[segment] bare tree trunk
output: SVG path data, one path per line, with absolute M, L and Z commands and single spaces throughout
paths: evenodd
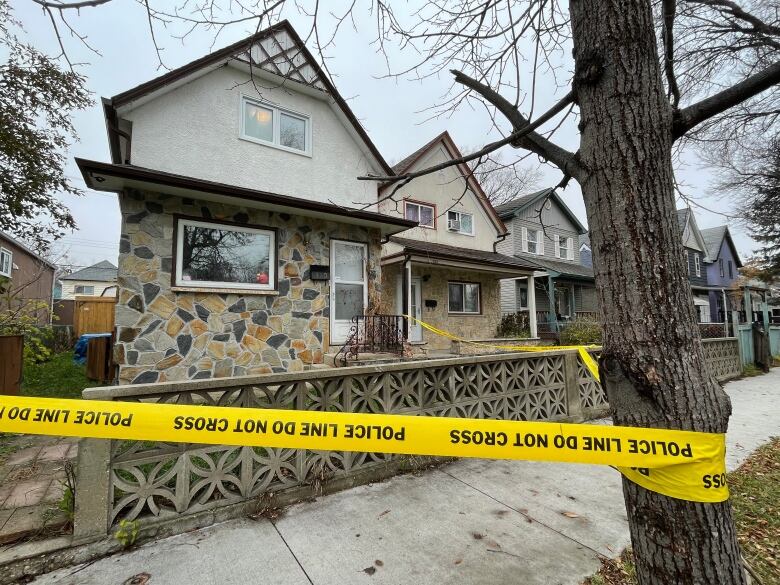
M 730 401 L 706 368 L 682 252 L 680 231 L 676 219 L 671 158 L 673 111 L 664 94 L 649 0 L 570 0 L 574 43 L 575 87 L 581 114 L 581 147 L 579 155 L 587 177 L 582 186 L 591 232 L 593 262 L 605 334 L 602 373 L 616 424 L 681 429 L 724 433 L 730 416 Z M 730 503 L 710 504 L 686 502 L 654 493 L 624 479 L 624 492 L 640 584 L 745 584 Z

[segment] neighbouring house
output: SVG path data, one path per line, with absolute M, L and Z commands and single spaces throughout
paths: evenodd
M 61 288 L 59 299 L 64 300 L 72 300 L 79 296 L 103 296 L 107 289 L 115 286 L 117 282 L 117 267 L 109 261 L 105 260 L 92 265 L 82 268 L 70 274 L 64 275 L 59 277 Z
M 55 265 L 35 252 L 22 242 L 6 233 L 0 231 L 0 280 L 8 279 L 8 286 L 3 298 L 9 300 L 3 302 L 0 311 L 22 311 L 33 317 L 38 326 L 50 323 L 51 318 Z
M 589 235 L 589 231 L 588 233 L 582 234 L 579 239 L 580 243 L 579 247 L 580 253 L 580 262 L 583 266 L 587 266 L 592 268 L 592 250 Z
M 382 270 L 383 310 L 388 313 L 409 315 L 468 340 L 487 340 L 495 338 L 500 318 L 500 278 L 531 278 L 539 268 L 535 262 L 496 252 L 496 244 L 507 236 L 507 230 L 476 179 L 466 165 L 458 165 L 420 177 L 406 185 L 388 184 L 380 190 L 380 211 L 392 216 L 403 217 L 419 224 L 399 236 L 392 236 L 382 249 Z M 443 132 L 393 167 L 397 175 L 422 169 L 462 156 L 449 134 Z M 414 344 L 423 344 L 428 351 L 466 351 L 465 347 L 453 345 L 449 339 L 426 330 L 416 320 L 408 323 L 408 340 Z
M 102 102 L 109 139 L 111 163 L 76 159 L 89 188 L 118 193 L 122 219 L 117 287 L 115 360 L 120 384 L 232 376 L 300 370 L 323 362 L 325 355 L 345 343 L 354 317 L 363 314 L 381 293 L 381 241 L 418 223 L 365 210 L 377 203 L 378 185 L 372 181 L 357 181 L 359 175 L 393 173 L 348 106 L 289 23 L 285 21 Z
M 561 198 L 553 189 L 544 189 L 497 206 L 498 213 L 509 229 L 509 235 L 496 246 L 498 251 L 524 261 L 533 262 L 540 267 L 532 288 L 526 278 L 506 279 L 501 284 L 501 310 L 503 314 L 531 311 L 530 299 L 535 298 L 539 324 L 545 324 L 544 330 L 558 330 L 558 323 L 580 317 L 595 318 L 598 311 L 594 277 L 592 267 L 581 263 L 582 237 L 587 234 L 587 230 Z
M 701 234 L 706 246 L 708 259 L 706 265 L 707 283 L 709 287 L 710 322 L 723 323 L 727 321 L 730 311 L 741 310 L 738 300 L 735 296 L 738 281 L 740 277 L 739 269 L 743 266 L 727 225 L 710 228 L 702 229 Z
M 677 210 L 677 219 L 682 239 L 684 255 L 688 278 L 691 284 L 694 305 L 699 322 L 706 323 L 711 322 L 711 312 L 707 269 L 705 263 L 709 262 L 707 246 L 701 231 L 698 227 L 694 214 L 690 208 Z

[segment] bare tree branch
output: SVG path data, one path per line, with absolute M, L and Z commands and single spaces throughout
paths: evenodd
M 524 148 L 535 153 L 544 159 L 550 161 L 560 168 L 564 173 L 573 176 L 579 180 L 584 177 L 584 170 L 577 160 L 576 155 L 560 147 L 537 133 L 527 131 L 530 123 L 513 104 L 491 88 L 459 71 L 452 70 L 456 81 L 473 90 L 497 108 L 510 122 L 515 130 L 515 133 L 526 130 L 512 142 L 513 146 Z M 574 94 L 570 92 L 561 101 L 556 104 L 556 113 L 564 108 L 573 101 Z
M 573 95 L 571 91 L 545 113 L 532 123 L 526 122 L 526 126 L 497 141 L 488 144 L 478 151 L 434 165 L 419 171 L 390 176 L 367 175 L 359 176 L 357 180 L 367 180 L 385 182 L 403 181 L 403 184 L 407 184 L 413 179 L 450 167 L 466 163 L 484 156 L 506 145 L 515 143 L 534 133 L 534 130 L 566 108 L 573 100 Z M 547 140 L 538 135 L 541 140 Z
M 736 84 L 720 92 L 681 110 L 675 120 L 673 127 L 673 135 L 676 140 L 698 124 L 731 108 L 773 86 L 780 83 L 780 60 L 772 65 Z
M 680 98 L 680 91 L 674 71 L 674 35 L 673 30 L 676 11 L 676 0 L 663 0 L 663 33 L 664 55 L 664 68 L 672 101 L 672 105 L 674 109 L 678 109 Z

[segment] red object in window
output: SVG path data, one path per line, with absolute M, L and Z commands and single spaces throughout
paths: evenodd
M 257 274 L 257 278 L 256 279 L 258 284 L 268 284 L 269 280 L 269 277 L 267 273 L 263 272 Z

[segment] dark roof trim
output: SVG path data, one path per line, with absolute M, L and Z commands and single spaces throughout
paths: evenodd
M 30 248 L 25 244 L 15 238 L 6 232 L 0 230 L 0 238 L 7 240 L 9 242 L 37 260 L 55 270 L 58 268 L 55 264 L 44 258 Z
M 395 226 L 407 229 L 417 226 L 417 222 L 393 216 L 367 211 L 349 209 L 336 205 L 241 187 L 129 165 L 119 165 L 76 158 L 75 160 L 87 185 L 94 190 L 102 190 L 100 184 L 93 180 L 92 174 L 105 175 L 131 180 L 144 181 L 156 184 L 232 197 L 275 205 L 341 216 L 347 216 L 357 219 Z
M 436 249 L 424 245 L 418 246 L 414 240 L 393 236 L 390 241 L 404 247 L 403 251 L 383 257 L 382 261 L 408 255 L 447 260 L 508 269 L 515 269 L 537 271 L 546 270 L 542 265 L 527 259 L 508 256 L 494 252 L 488 252 L 480 253 L 479 251 L 465 250 L 461 253 L 453 246 L 434 244 Z M 479 256 L 474 255 L 475 251 Z
M 245 47 L 250 47 L 257 41 L 280 29 L 285 29 L 298 45 L 302 54 L 310 63 L 331 96 L 350 122 L 359 136 L 365 143 L 384 171 L 388 175 L 394 174 L 392 169 L 368 135 L 347 103 L 314 58 L 290 23 L 285 19 L 278 23 L 254 34 L 247 38 L 202 57 L 158 77 L 123 92 L 104 102 L 104 108 L 110 107 L 116 117 L 116 108 L 183 78 L 202 68 L 232 57 L 236 52 Z M 112 161 L 118 164 L 122 162 L 118 157 L 118 146 L 116 157 L 112 146 Z M 116 139 L 109 137 L 109 143 Z M 113 131 L 109 127 L 109 135 Z

